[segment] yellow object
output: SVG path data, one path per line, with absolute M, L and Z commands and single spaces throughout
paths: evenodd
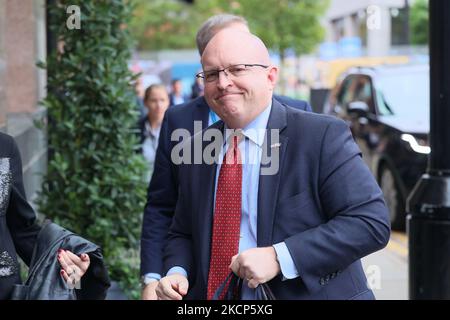
M 320 72 L 321 83 L 324 88 L 333 88 L 336 84 L 337 79 L 343 72 L 352 67 L 364 66 L 365 67 L 387 64 L 407 64 L 410 60 L 408 56 L 388 56 L 386 57 L 370 57 L 348 58 L 343 58 L 326 61 L 321 60 L 316 62 L 317 71 Z

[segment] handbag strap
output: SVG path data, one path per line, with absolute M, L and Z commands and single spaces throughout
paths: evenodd
M 233 272 L 230 272 L 226 278 L 217 289 L 212 298 L 212 300 L 221 300 L 220 297 L 224 296 L 224 300 L 236 300 L 238 296 L 239 297 L 240 297 L 240 293 L 242 282 L 240 278 L 236 276 Z
M 256 299 L 259 300 L 276 300 L 276 298 L 272 291 L 267 283 L 265 283 L 258 285 L 258 287 L 256 289 Z
M 217 289 L 213 296 L 212 300 L 220 300 L 220 298 L 224 293 L 224 300 L 235 300 L 241 297 L 241 292 L 242 280 L 231 271 L 226 278 Z M 255 296 L 256 300 L 276 300 L 275 296 L 267 283 L 259 284 L 255 291 Z

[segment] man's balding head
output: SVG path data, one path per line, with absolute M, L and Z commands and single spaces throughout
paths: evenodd
M 273 92 L 277 77 L 277 68 L 272 66 L 268 50 L 261 39 L 250 33 L 230 28 L 219 32 L 210 40 L 203 53 L 201 61 L 204 71 L 216 71 L 218 77 L 208 77 L 205 81 L 205 97 L 209 105 L 224 121 L 230 128 L 243 128 L 255 118 L 270 105 Z
M 204 58 L 212 56 L 222 55 L 226 54 L 227 56 L 234 57 L 242 62 L 243 59 L 252 59 L 248 61 L 258 61 L 259 64 L 271 65 L 268 49 L 260 38 L 248 32 L 243 32 L 243 31 L 230 28 L 231 29 L 225 29 L 219 32 L 210 40 L 203 53 L 202 58 L 202 64 L 204 64 Z

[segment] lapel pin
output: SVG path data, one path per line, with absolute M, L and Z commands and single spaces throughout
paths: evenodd
M 281 143 L 275 143 L 271 145 L 271 149 L 272 148 L 280 147 L 281 145 Z

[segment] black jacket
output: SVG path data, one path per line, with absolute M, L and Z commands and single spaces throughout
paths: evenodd
M 0 300 L 9 299 L 14 284 L 21 283 L 17 254 L 21 257 L 24 262 L 29 265 L 37 235 L 38 235 L 40 228 L 36 223 L 36 216 L 34 211 L 26 199 L 23 183 L 22 174 L 22 166 L 19 151 L 12 137 L 11 137 L 0 132 Z
M 102 262 L 99 248 L 91 243 L 57 227 L 44 228 L 40 234 L 41 228 L 36 222 L 36 213 L 27 201 L 23 184 L 22 169 L 20 154 L 14 139 L 6 134 L 0 133 L 0 300 L 10 299 L 14 286 L 21 284 L 20 269 L 17 259 L 18 254 L 30 268 L 30 277 L 26 283 L 30 289 L 28 297 L 43 298 L 46 290 L 53 290 L 53 286 L 60 287 L 62 279 L 59 273 L 60 267 L 55 255 L 51 256 L 53 252 L 51 248 L 45 246 L 58 238 L 59 247 L 70 250 L 77 254 L 84 250 L 90 255 L 91 264 L 86 274 L 82 279 L 81 288 L 77 293 L 78 299 L 95 299 L 104 298 L 106 289 L 109 285 L 109 280 Z M 53 267 L 58 270 L 59 279 L 51 272 L 44 278 L 51 283 L 43 285 L 43 290 L 37 292 L 34 288 L 39 282 L 39 275 L 43 272 L 50 272 Z M 50 292 L 46 298 L 65 299 L 70 296 L 59 296 Z M 15 288 L 16 299 L 20 292 L 25 293 L 25 288 Z M 41 265 L 44 261 L 39 259 L 44 256 L 48 265 Z M 69 237 L 60 238 L 61 232 Z M 39 244 L 35 246 L 36 242 L 39 234 Z M 31 262 L 34 250 L 33 264 Z M 24 299 L 28 295 L 22 295 Z
M 53 223 L 48 223 L 42 229 L 38 237 L 30 267 L 28 278 L 24 285 L 16 285 L 12 295 L 12 299 L 52 300 L 101 299 L 105 299 L 107 290 L 110 286 L 110 282 L 107 271 L 104 265 L 100 247 Z M 87 253 L 90 258 L 90 265 L 86 273 L 82 278 L 79 290 L 69 287 L 60 274 L 61 267 L 57 259 L 58 249 L 69 250 L 75 254 Z

